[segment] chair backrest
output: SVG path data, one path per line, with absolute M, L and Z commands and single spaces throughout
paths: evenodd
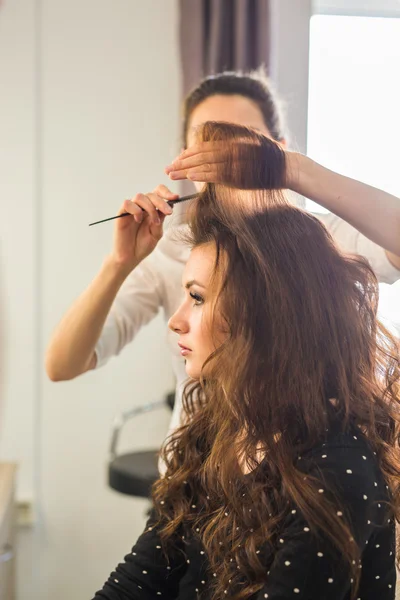
M 175 391 L 166 395 L 164 401 L 155 403 L 141 407 L 137 407 L 120 415 L 116 419 L 117 426 L 114 429 L 111 447 L 114 449 L 110 453 L 110 460 L 108 468 L 108 483 L 111 488 L 120 493 L 133 496 L 140 497 L 149 498 L 152 484 L 159 478 L 158 462 L 159 448 L 142 451 L 121 454 L 117 454 L 117 444 L 120 432 L 125 422 L 144 412 L 155 410 L 164 404 L 173 410 L 175 402 Z

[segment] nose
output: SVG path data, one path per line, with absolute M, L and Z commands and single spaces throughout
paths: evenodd
M 184 317 L 183 311 L 181 306 L 171 317 L 168 322 L 168 327 L 173 331 L 178 334 L 187 333 L 188 329 L 188 325 L 187 321 Z

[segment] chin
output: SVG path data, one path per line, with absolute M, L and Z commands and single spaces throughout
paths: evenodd
M 186 365 L 186 372 L 188 376 L 189 377 L 194 380 L 198 380 L 200 379 L 201 369 L 196 367 L 195 365 L 191 365 L 187 360 Z

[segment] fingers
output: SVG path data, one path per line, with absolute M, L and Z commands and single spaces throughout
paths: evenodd
M 188 179 L 193 181 L 216 182 L 220 181 L 219 180 L 220 167 L 218 166 L 223 163 L 202 162 L 200 159 L 196 164 L 188 163 L 184 166 L 175 165 L 168 174 L 171 180 L 177 180 Z M 205 176 L 205 179 L 200 178 Z
M 172 214 L 173 211 L 171 207 L 167 202 L 162 195 L 152 192 L 154 193 L 147 193 L 146 197 L 153 205 L 159 212 L 166 216 Z M 167 196 L 171 196 L 171 200 L 179 197 L 178 194 L 174 194 L 167 189 L 166 186 L 157 186 L 160 187 L 164 187 L 167 192 L 161 192 Z M 159 219 L 161 216 L 159 213 Z
M 163 234 L 163 224 L 166 215 L 162 213 L 159 213 L 159 217 L 160 221 L 158 224 L 151 224 L 150 227 L 150 232 L 154 239 L 158 241 L 160 240 Z
M 123 210 L 133 215 L 137 223 L 141 223 L 146 214 L 153 224 L 158 226 L 162 224 L 161 212 L 163 216 L 172 214 L 172 209 L 163 198 L 154 193 L 144 194 L 138 193 L 133 199 L 124 201 Z
M 214 142 L 203 142 L 196 144 L 182 151 L 177 158 L 187 158 L 200 153 L 207 152 L 214 152 L 218 153 L 226 149 L 226 143 L 222 142 L 212 141 Z
M 223 154 L 224 153 L 212 151 L 210 152 L 200 152 L 187 157 L 180 156 L 169 165 L 165 169 L 166 174 L 170 175 L 172 173 L 187 171 L 190 169 L 201 167 L 203 171 L 208 171 L 212 169 L 212 166 L 222 163 L 226 160 Z
M 169 201 L 169 200 L 173 200 L 179 198 L 179 194 L 174 193 L 166 186 L 162 184 L 159 184 L 153 191 L 154 194 L 156 194 L 162 198 Z
M 209 183 L 218 183 L 218 178 L 217 176 L 214 172 L 190 171 L 186 174 L 186 179 L 187 179 L 194 182 Z
M 221 171 L 221 165 L 227 162 L 226 149 L 226 144 L 218 142 L 204 142 L 191 147 L 180 154 L 165 170 L 166 174 L 173 180 L 188 179 L 193 181 L 210 182 L 219 182 Z
M 172 163 L 165 168 L 165 172 L 169 175 L 169 172 L 179 170 L 181 169 L 194 167 L 205 163 L 212 162 L 214 157 L 212 152 L 199 152 L 194 154 L 189 157 L 178 156 Z
M 143 219 L 143 212 L 141 208 L 131 200 L 125 200 L 122 207 L 119 212 L 119 214 L 128 213 L 132 215 L 137 223 L 141 223 Z

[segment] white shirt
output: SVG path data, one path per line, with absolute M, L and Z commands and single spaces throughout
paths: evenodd
M 177 231 L 186 229 L 186 224 L 175 228 L 167 230 L 155 249 L 128 277 L 121 288 L 114 302 L 95 350 L 97 358 L 97 368 L 103 365 L 113 356 L 119 354 L 124 347 L 132 341 L 140 328 L 156 316 L 161 307 L 167 322 L 182 301 L 182 276 L 184 267 L 190 252 L 189 248 L 175 239 Z M 388 259 L 384 250 L 361 234 L 353 227 L 332 213 L 326 214 L 315 214 L 325 225 L 339 246 L 345 252 L 362 255 L 368 259 L 380 282 L 390 284 L 400 279 L 400 271 L 393 266 Z M 171 351 L 173 369 L 177 383 L 175 403 L 167 437 L 179 426 L 182 407 L 182 389 L 187 377 L 185 371 L 184 361 L 179 352 L 176 335 L 168 330 L 168 341 Z M 165 473 L 165 463 L 160 458 L 159 465 L 160 475 Z M 385 310 L 388 314 L 390 301 L 386 300 Z M 398 282 L 398 297 L 400 302 L 400 282 Z M 396 317 L 398 322 L 400 332 L 400 318 Z M 388 286 L 386 293 L 394 286 Z
M 379 294 L 378 317 L 383 324 L 395 337 L 400 338 L 400 279 L 391 285 L 386 283 L 379 283 Z

